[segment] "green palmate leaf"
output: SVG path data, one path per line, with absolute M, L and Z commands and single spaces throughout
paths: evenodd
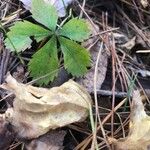
M 85 20 L 83 19 L 79 19 L 76 18 L 72 19 L 65 24 L 60 31 L 60 34 L 63 36 L 65 36 L 73 40 L 81 42 L 86 39 L 88 39 L 90 34 L 90 30 Z
M 64 63 L 65 67 L 69 73 L 70 72 L 73 75 L 78 77 L 83 75 L 87 72 L 87 68 L 90 64 L 90 56 L 87 50 L 75 42 L 72 41 L 62 37 L 60 37 L 59 40 L 64 57 Z
M 44 25 L 50 29 L 54 31 L 56 27 L 58 18 L 58 15 L 56 10 L 55 7 L 49 4 L 44 2 L 44 0 L 32 0 L 32 6 L 31 10 L 33 18 L 40 23 Z
M 32 59 L 30 60 L 29 64 L 29 68 L 31 75 L 34 79 L 38 78 L 42 76 L 49 75 L 42 79 L 37 81 L 38 84 L 40 85 L 45 84 L 45 85 L 49 83 L 51 81 L 53 81 L 54 77 L 57 76 L 58 72 L 59 63 L 57 53 L 57 47 L 56 38 L 53 36 L 43 47 L 34 54 Z
M 38 25 L 31 23 L 27 21 L 20 21 L 16 22 L 14 26 L 10 27 L 10 31 L 7 33 L 7 37 L 5 41 L 5 43 L 6 47 L 12 51 L 16 51 L 18 52 L 23 51 L 28 48 L 30 48 L 30 46 L 32 42 L 32 39 L 31 41 L 30 36 L 32 36 L 36 37 L 34 38 L 39 40 L 41 38 L 42 40 L 45 36 L 46 37 L 51 34 L 50 31 L 45 29 Z

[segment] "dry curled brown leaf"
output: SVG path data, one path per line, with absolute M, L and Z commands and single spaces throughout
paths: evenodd
M 90 95 L 86 91 L 86 90 L 74 81 L 70 80 L 59 87 L 55 87 L 50 89 L 34 87 L 34 86 L 22 84 L 17 82 L 11 75 L 8 75 L 6 79 L 7 83 L 3 85 L 3 88 L 10 90 L 14 93 L 16 97 L 13 104 L 13 108 L 8 109 L 5 114 L 6 119 L 12 126 L 13 130 L 17 133 L 19 137 L 24 138 L 30 139 L 39 137 L 39 136 L 44 134 L 51 129 L 55 129 L 67 125 L 71 123 L 85 120 L 88 115 L 89 108 L 91 104 L 91 99 Z
M 134 91 L 133 96 L 133 105 L 131 113 L 130 123 L 129 130 L 130 130 L 128 136 L 124 139 L 120 139 L 118 140 L 114 139 L 110 139 L 114 145 L 115 146 L 115 150 L 145 150 L 149 149 L 150 141 L 150 118 L 146 113 L 144 109 L 144 105 L 143 105 L 141 96 L 139 91 Z

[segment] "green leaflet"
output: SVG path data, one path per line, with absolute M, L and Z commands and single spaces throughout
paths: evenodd
M 67 37 L 73 40 L 81 42 L 86 39 L 88 39 L 88 38 L 90 34 L 90 29 L 89 29 L 87 24 L 85 20 L 84 19 L 80 19 L 74 18 L 72 19 L 65 24 L 59 32 L 60 32 L 60 35 Z
M 56 28 L 58 18 L 58 15 L 56 10 L 54 6 L 49 5 L 49 4 L 44 2 L 44 0 L 32 0 L 32 7 L 31 12 L 34 19 L 38 22 L 44 25 L 48 28 L 52 30 L 53 32 Z
M 32 40 L 28 37 L 22 36 L 14 36 L 14 34 L 12 33 L 8 33 L 8 35 L 6 36 L 10 37 L 5 40 L 5 44 L 8 50 L 9 49 L 12 51 L 20 52 L 25 50 L 26 49 L 31 47 Z
M 69 73 L 70 72 L 73 75 L 78 77 L 83 75 L 87 72 L 87 68 L 90 64 L 90 56 L 87 50 L 75 42 L 72 41 L 62 37 L 60 37 L 59 40 L 61 45 L 61 49 L 63 53 L 64 57 L 64 63 L 65 67 Z
M 34 79 L 44 76 L 48 74 L 49 75 L 41 80 L 39 80 L 36 82 L 40 85 L 45 84 L 46 86 L 49 82 L 54 80 L 54 79 L 56 75 L 57 77 L 59 64 L 57 52 L 56 38 L 53 36 L 43 47 L 34 54 L 32 59 L 30 60 L 29 65 L 30 74 L 33 78 Z
M 6 47 L 12 51 L 16 51 L 18 52 L 23 51 L 28 48 L 30 48 L 30 46 L 32 42 L 33 41 L 29 38 L 32 36 L 33 36 L 38 39 L 40 38 L 42 39 L 46 37 L 50 34 L 50 31 L 45 29 L 42 27 L 38 25 L 31 23 L 27 21 L 20 21 L 16 22 L 14 26 L 10 27 L 10 31 L 7 33 L 7 37 L 8 37 L 5 41 L 5 43 Z

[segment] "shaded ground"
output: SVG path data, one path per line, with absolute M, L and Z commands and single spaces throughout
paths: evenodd
M 107 137 L 121 138 L 127 136 L 129 130 L 128 126 L 130 113 L 132 92 L 133 89 L 142 89 L 145 96 L 150 97 L 150 54 L 150 4 L 145 5 L 139 0 L 113 0 L 115 1 L 107 0 L 88 0 L 86 1 L 77 1 L 72 4 L 73 14 L 77 16 L 81 15 L 94 25 L 93 29 L 93 36 L 87 41 L 83 45 L 89 49 L 93 61 L 92 66 L 87 74 L 84 78 L 76 79 L 75 80 L 86 87 L 93 99 L 93 115 L 97 114 L 100 118 L 97 123 L 97 138 L 99 149 L 110 149 L 107 139 Z M 17 139 L 15 133 L 11 132 L 11 127 L 1 119 L 0 124 L 0 149 L 17 149 L 40 150 L 43 145 L 47 148 L 50 144 L 57 146 L 50 149 L 64 149 L 68 150 L 77 149 L 90 149 L 93 139 L 89 118 L 82 123 L 78 123 L 70 125 L 53 133 L 49 133 L 52 139 L 57 137 L 59 141 L 47 141 L 46 136 L 30 141 L 24 141 Z M 16 2 L 15 0 L 8 0 L 10 1 L 1 0 L 0 5 L 0 11 L 1 25 L 2 27 L 0 35 L 0 82 L 1 84 L 5 82 L 5 75 L 9 72 L 19 81 L 25 83 L 32 81 L 27 70 L 27 64 L 34 52 L 35 51 L 30 49 L 20 54 L 21 58 L 24 60 L 25 64 L 21 63 L 17 55 L 6 49 L 3 42 L 5 38 L 5 32 L 18 18 L 29 18 L 30 14 L 29 11 L 25 10 L 20 2 Z M 14 95 L 9 96 L 8 92 L 0 88 L 0 109 L 1 113 L 4 113 L 8 107 L 12 106 Z M 60 69 L 60 75 L 54 82 L 49 84 L 47 87 L 51 87 L 60 85 L 72 77 L 63 69 Z M 145 103 L 145 108 L 148 115 L 149 113 L 149 103 Z M 103 48 L 101 53 L 99 53 L 100 49 L 102 42 L 103 44 Z M 35 49 L 37 45 L 33 45 L 33 49 Z M 96 86 L 97 91 L 93 90 Z M 123 99 L 127 97 L 127 101 Z M 45 141 L 40 143 L 41 140 Z

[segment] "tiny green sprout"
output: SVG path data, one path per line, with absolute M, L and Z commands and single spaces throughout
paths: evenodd
M 90 64 L 90 56 L 88 51 L 78 43 L 83 41 L 89 38 L 91 32 L 85 20 L 76 18 L 71 19 L 62 26 L 57 25 L 58 21 L 58 14 L 54 6 L 51 5 L 44 2 L 44 0 L 32 0 L 32 5 L 31 9 L 32 17 L 40 24 L 35 24 L 30 22 L 26 20 L 21 21 L 17 21 L 13 26 L 9 28 L 11 30 L 7 33 L 7 37 L 5 40 L 5 44 L 7 48 L 18 53 L 23 51 L 31 47 L 32 40 L 31 37 L 33 37 L 38 42 L 45 41 L 43 45 L 37 51 L 32 57 L 32 58 L 28 64 L 28 69 L 30 72 L 30 76 L 34 79 L 44 76 L 48 74 L 45 78 L 37 81 L 37 84 L 42 85 L 42 84 L 46 85 L 55 78 L 58 74 L 58 69 L 60 65 L 58 54 L 58 50 L 59 48 L 62 52 L 64 60 L 64 66 L 66 70 L 74 76 L 78 77 L 83 75 L 87 72 L 87 68 Z

